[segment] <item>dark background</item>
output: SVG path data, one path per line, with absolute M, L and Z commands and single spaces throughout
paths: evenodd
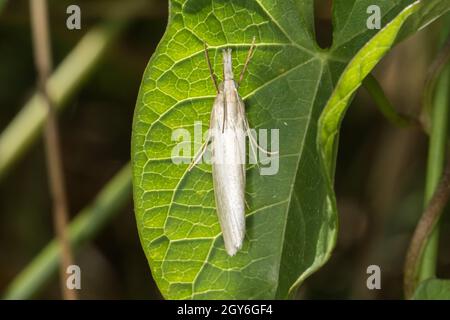
M 327 265 L 306 281 L 298 294 L 298 298 L 342 298 L 385 299 L 402 298 L 402 268 L 407 245 L 423 206 L 424 173 L 426 164 L 427 138 L 416 129 L 396 128 L 381 116 L 365 90 L 361 89 L 355 98 L 343 124 L 336 174 L 336 187 L 340 220 L 340 231 L 337 247 Z M 149 0 L 153 5 L 132 18 L 126 30 L 110 48 L 88 80 L 70 101 L 60 117 L 61 140 L 71 216 L 75 215 L 92 200 L 106 182 L 129 160 L 132 117 L 142 74 L 148 61 L 165 30 L 167 19 L 167 1 Z M 43 143 L 41 138 L 14 166 L 0 182 L 0 293 L 11 281 L 54 236 L 48 190 Z M 128 299 L 135 298 L 150 299 L 161 298 L 153 281 L 139 241 L 131 201 L 75 258 L 83 271 L 81 298 Z M 0 134 L 34 92 L 36 76 L 33 60 L 28 1 L 14 0 L 8 2 L 0 17 Z M 403 43 L 390 53 L 376 69 L 375 74 L 398 111 L 417 116 L 427 69 L 436 53 L 439 24 L 435 24 Z M 90 28 L 100 22 L 112 3 L 119 4 L 129 1 L 77 1 L 49 0 L 54 61 L 55 68 Z M 319 43 L 325 47 L 331 42 L 330 1 L 316 1 L 316 30 Z M 445 214 L 440 248 L 439 275 L 450 277 L 450 229 L 448 215 Z M 82 11 L 82 31 L 68 31 L 65 25 L 66 9 L 69 4 L 78 4 Z M 382 272 L 382 290 L 369 291 L 366 287 L 366 267 L 372 264 L 380 265 Z M 35 297 L 41 299 L 60 298 L 57 274 Z

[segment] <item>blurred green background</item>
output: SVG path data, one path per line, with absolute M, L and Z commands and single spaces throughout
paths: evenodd
M 336 175 L 336 188 L 340 219 L 340 230 L 337 248 L 326 266 L 307 280 L 297 296 L 305 299 L 328 298 L 393 299 L 402 297 L 402 269 L 407 246 L 423 205 L 424 174 L 426 162 L 427 138 L 416 129 L 395 128 L 382 117 L 363 87 L 357 94 L 343 123 Z M 167 1 L 150 0 L 130 18 L 126 28 L 109 48 L 91 74 L 60 114 L 61 141 L 71 217 L 85 207 L 120 168 L 129 161 L 132 117 L 142 74 L 165 29 L 167 21 Z M 42 138 L 20 158 L 0 181 L 0 292 L 4 291 L 17 274 L 34 258 L 54 236 Z M 75 258 L 82 271 L 81 299 L 157 299 L 161 297 L 153 281 L 140 245 L 130 197 L 128 202 L 88 245 L 81 248 Z M 33 94 L 37 77 L 33 61 L 28 0 L 8 0 L 0 16 L 0 134 Z M 390 99 L 400 112 L 411 115 L 418 115 L 426 72 L 436 54 L 439 21 L 395 48 L 376 69 L 375 74 Z M 90 29 L 108 16 L 121 17 L 122 8 L 137 0 L 80 1 L 50 0 L 49 4 L 52 42 L 55 68 Z M 319 43 L 324 47 L 331 42 L 330 1 L 316 1 L 316 30 Z M 445 213 L 441 235 L 439 277 L 450 277 L 450 220 Z M 82 30 L 69 31 L 66 27 L 66 7 L 77 3 L 82 9 Z M 380 265 L 382 272 L 382 290 L 369 291 L 366 287 L 366 267 L 372 264 Z M 56 273 L 48 283 L 32 297 L 43 299 L 60 298 L 58 278 Z

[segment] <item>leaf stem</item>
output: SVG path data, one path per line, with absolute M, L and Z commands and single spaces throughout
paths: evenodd
M 79 249 L 92 238 L 118 213 L 120 208 L 124 206 L 130 198 L 131 192 L 131 171 L 128 163 L 105 185 L 91 204 L 78 213 L 69 226 L 69 236 L 70 242 L 74 249 Z M 14 279 L 5 291 L 3 299 L 28 299 L 34 296 L 37 292 L 51 277 L 56 272 L 60 256 L 56 239 L 54 239 L 44 248 L 41 251 Z
M 404 283 L 405 297 L 411 298 L 419 282 L 430 278 L 435 277 L 438 251 L 439 233 L 438 220 L 447 201 L 448 197 L 450 178 L 449 168 L 450 164 L 448 164 L 442 180 L 441 179 L 445 158 L 447 142 L 448 118 L 449 96 L 448 88 L 450 87 L 450 66 L 446 66 L 442 72 L 437 83 L 434 99 L 431 117 L 431 126 L 425 192 L 425 197 L 424 201 L 426 208 L 417 226 L 406 257 Z
M 450 39 L 448 39 L 441 50 L 431 66 L 430 66 L 425 83 L 425 87 L 422 102 L 423 107 L 423 111 L 427 112 L 431 112 L 433 99 L 433 94 L 434 94 L 437 82 L 442 71 L 450 59 Z M 450 32 L 450 26 L 446 29 L 449 29 L 446 33 Z M 445 31 L 444 34 L 445 37 Z
M 368 76 L 363 80 L 363 84 L 366 89 L 371 96 L 381 112 L 390 122 L 396 126 L 402 127 L 414 125 L 417 126 L 421 126 L 421 124 L 418 120 L 406 115 L 400 114 L 394 107 L 386 96 L 381 86 L 377 80 L 372 74 L 368 74 Z
M 445 159 L 445 154 L 447 142 L 449 96 L 448 89 L 450 86 L 449 80 L 450 72 L 448 65 L 443 72 L 437 84 L 435 98 L 432 113 L 432 125 L 430 139 L 429 153 L 427 171 L 427 179 L 425 189 L 425 203 L 429 202 L 439 181 Z M 436 227 L 430 238 L 423 257 L 419 280 L 423 280 L 435 276 L 439 234 L 439 229 Z

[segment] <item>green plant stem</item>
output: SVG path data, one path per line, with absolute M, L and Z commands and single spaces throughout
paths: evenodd
M 69 226 L 69 237 L 71 245 L 75 250 L 78 249 L 95 236 L 107 222 L 113 218 L 120 208 L 124 206 L 130 198 L 131 192 L 131 171 L 128 163 L 106 185 L 91 204 L 80 212 Z M 48 280 L 51 276 L 57 272 L 60 255 L 58 248 L 57 240 L 53 239 L 34 259 L 11 283 L 4 294 L 4 299 L 27 299 L 32 297 Z
M 446 153 L 446 149 L 448 138 L 448 121 L 449 111 L 448 111 L 450 99 L 449 95 L 450 81 L 450 66 L 448 63 L 450 56 L 450 42 L 448 38 L 450 31 L 450 25 L 447 19 L 441 34 L 440 45 L 441 49 L 438 57 L 432 67 L 430 75 L 428 78 L 424 96 L 424 107 L 431 107 L 431 122 L 432 126 L 430 136 L 427 171 L 424 200 L 425 204 L 429 202 L 438 185 L 440 177 L 442 174 Z M 437 221 L 432 233 L 425 243 L 422 257 L 417 275 L 419 282 L 435 276 L 438 255 L 439 235 L 439 223 Z
M 418 121 L 412 118 L 402 114 L 398 113 L 394 107 L 390 102 L 386 96 L 381 86 L 375 77 L 370 73 L 363 81 L 363 85 L 371 96 L 374 101 L 381 112 L 390 122 L 396 126 L 402 127 L 414 125 L 419 125 Z
M 450 67 L 448 64 L 443 70 L 437 81 L 436 89 L 431 110 L 431 126 L 428 159 L 424 200 L 425 206 L 425 210 L 418 223 L 410 244 L 406 257 L 404 279 L 404 289 L 406 298 L 411 298 L 419 284 L 423 281 L 436 276 L 436 269 L 439 239 L 439 219 L 450 195 L 450 160 L 447 160 L 446 170 L 443 174 L 444 163 L 446 154 L 447 142 L 448 116 L 450 76 Z
M 431 278 L 429 277 L 422 281 L 419 280 L 421 263 L 424 251 L 434 230 L 439 222 L 442 213 L 450 197 L 450 161 L 447 160 L 446 168 L 438 184 L 434 193 L 422 215 L 417 225 L 406 256 L 404 282 L 405 296 L 408 298 L 412 298 L 420 285 L 420 284 Z
M 430 137 L 428 158 L 426 183 L 425 188 L 425 204 L 428 204 L 435 191 L 441 177 L 444 164 L 447 141 L 448 117 L 450 77 L 450 67 L 446 66 L 442 73 L 437 83 L 431 118 L 432 125 Z M 439 225 L 437 225 L 433 231 L 424 250 L 420 268 L 418 281 L 422 281 L 435 276 L 437 259 L 439 235 Z
M 404 279 L 404 290 L 406 298 L 411 298 L 420 284 L 421 262 L 423 258 L 425 249 L 434 230 L 438 223 L 443 210 L 450 197 L 450 162 L 448 159 L 444 173 L 441 178 L 419 221 L 418 222 L 408 249 L 405 262 Z M 429 276 L 425 279 L 428 279 L 432 276 Z M 434 269 L 432 271 L 434 274 Z
M 65 106 L 67 102 L 82 85 L 86 80 L 94 68 L 105 54 L 108 47 L 123 28 L 125 20 L 111 20 L 105 22 L 88 32 L 71 52 L 64 60 L 51 76 L 47 83 L 47 88 L 49 96 L 53 102 L 56 109 L 60 110 Z M 11 167 L 28 148 L 39 136 L 46 118 L 47 112 L 44 98 L 36 92 L 0 136 L 0 179 L 6 174 Z
M 450 38 L 446 42 L 428 71 L 427 78 L 425 84 L 425 88 L 422 101 L 423 109 L 424 113 L 425 112 L 431 113 L 433 100 L 437 82 L 442 71 L 445 67 L 450 59 Z M 450 27 L 448 27 L 447 33 L 450 33 Z M 443 38 L 447 38 L 444 31 Z

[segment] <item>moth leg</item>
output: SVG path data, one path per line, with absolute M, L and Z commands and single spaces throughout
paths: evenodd
M 248 135 L 250 140 L 257 148 L 258 149 L 267 155 L 272 155 L 280 153 L 278 151 L 274 151 L 270 152 L 261 147 L 257 142 L 253 136 L 254 135 L 251 135 L 250 129 L 247 129 L 247 135 Z M 245 120 L 247 124 L 245 125 L 249 128 L 248 122 L 249 121 Z
M 238 103 L 239 112 L 242 116 L 243 117 L 242 122 L 243 120 L 244 129 L 246 133 L 249 137 L 250 147 L 251 150 L 255 160 L 257 160 L 257 155 L 255 147 L 253 143 L 254 140 L 250 130 L 250 127 L 245 115 L 245 109 L 237 91 L 235 88 L 235 92 Z M 259 169 L 259 165 L 256 161 L 256 165 Z
M 256 151 L 255 147 L 260 150 L 267 155 L 279 154 L 278 153 L 278 151 L 276 151 L 270 152 L 261 147 L 257 142 L 251 133 L 250 126 L 248 120 L 245 115 L 245 109 L 243 105 L 242 101 L 239 97 L 237 90 L 235 88 L 235 94 L 237 95 L 238 101 L 238 106 L 240 110 L 239 111 L 243 116 L 244 125 L 246 133 L 249 138 L 250 146 L 252 148 L 253 156 L 257 159 Z
M 257 154 L 254 143 L 254 138 L 250 129 L 249 124 L 248 126 L 248 121 L 245 120 L 244 122 L 246 130 L 246 133 L 249 138 L 250 146 L 253 155 L 256 162 L 257 167 L 259 168 L 259 165 L 257 159 Z
M 191 171 L 192 168 L 198 164 L 200 160 L 203 156 L 206 151 L 206 149 L 211 139 L 210 134 L 208 134 L 208 136 L 206 140 L 199 151 L 197 153 L 188 168 L 188 171 Z
M 250 209 L 250 207 L 246 199 L 244 197 L 244 201 L 247 209 Z
M 206 42 L 204 44 L 204 48 L 205 56 L 208 66 L 210 73 L 211 78 L 214 85 L 216 89 L 217 93 L 219 93 L 219 87 L 217 81 L 217 79 L 214 73 L 210 60 L 208 52 L 208 48 Z
M 253 54 L 253 52 L 255 48 L 255 43 L 256 37 L 253 37 L 252 43 L 250 49 L 249 49 L 247 57 L 240 75 L 239 80 L 237 84 L 239 86 L 241 83 L 243 79 L 245 72 L 246 71 L 251 58 Z

